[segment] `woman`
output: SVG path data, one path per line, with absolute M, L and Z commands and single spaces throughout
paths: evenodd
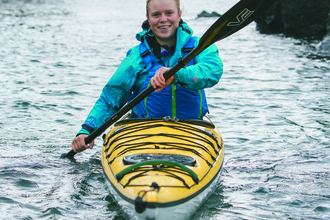
M 185 22 L 181 20 L 180 0 L 147 0 L 146 13 L 147 20 L 142 25 L 143 31 L 137 34 L 136 37 L 140 44 L 130 49 L 125 58 L 107 84 L 104 88 L 100 97 L 97 101 L 76 137 L 72 142 L 72 149 L 76 152 L 80 152 L 88 148 L 93 149 L 94 141 L 87 145 L 85 144 L 84 139 L 129 101 L 132 97 L 150 85 L 155 88 L 155 92 L 150 95 L 142 102 L 132 109 L 132 113 L 133 117 L 161 117 L 168 116 L 182 118 L 201 119 L 208 111 L 204 89 L 211 87 L 218 83 L 222 74 L 222 63 L 219 57 L 216 46 L 212 45 L 206 49 L 186 66 L 180 70 L 165 82 L 164 73 L 197 45 L 199 38 L 192 36 L 192 31 Z

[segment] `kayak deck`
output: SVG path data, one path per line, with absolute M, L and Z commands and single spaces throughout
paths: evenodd
M 173 207 L 179 205 L 188 201 L 200 194 L 212 183 L 219 177 L 224 158 L 224 149 L 222 137 L 217 128 L 212 124 L 210 120 L 193 120 L 165 121 L 162 119 L 127 119 L 117 123 L 104 138 L 104 145 L 102 151 L 102 164 L 104 172 L 111 185 L 120 196 L 129 203 L 134 204 L 136 212 L 140 213 L 144 212 L 146 208 L 158 208 Z

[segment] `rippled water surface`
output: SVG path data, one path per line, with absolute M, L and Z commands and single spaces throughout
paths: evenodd
M 140 31 L 140 25 L 145 18 L 145 1 L 129 0 L 125 1 L 103 0 L 25 0 L 1 0 L 0 5 L 0 134 L 0 218 L 11 219 L 124 219 L 120 209 L 109 193 L 102 172 L 100 161 L 101 138 L 97 139 L 95 148 L 76 155 L 76 162 L 59 158 L 70 149 L 70 143 L 98 97 L 103 87 L 118 66 L 129 48 L 136 44 L 135 33 Z M 217 43 L 224 66 L 224 74 L 219 84 L 207 91 L 210 109 L 210 116 L 222 133 L 226 147 L 225 163 L 219 188 L 201 208 L 192 219 L 330 219 L 330 185 L 329 181 L 330 139 L 330 59 L 308 59 L 312 45 L 278 35 L 263 35 L 256 31 L 256 24 L 252 23 L 241 31 Z M 196 18 L 201 11 L 224 13 L 237 1 L 183 0 L 184 18 L 200 37 L 215 20 L 214 18 Z

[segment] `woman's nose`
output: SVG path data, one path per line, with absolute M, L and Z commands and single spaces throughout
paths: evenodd
M 163 14 L 160 19 L 161 22 L 166 22 L 167 20 L 167 18 L 165 14 Z

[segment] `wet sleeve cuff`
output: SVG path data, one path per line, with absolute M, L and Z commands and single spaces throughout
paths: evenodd
M 82 135 L 80 134 L 85 134 L 90 135 L 90 133 L 86 130 L 82 128 L 76 135 L 77 136 Z
M 80 135 L 81 134 L 85 134 L 90 135 L 95 129 L 92 127 L 86 124 L 83 124 L 82 127 L 82 129 L 78 132 L 76 136 Z
M 184 86 L 188 85 L 187 84 L 183 82 L 181 82 L 183 81 L 179 79 L 182 78 L 182 74 L 180 74 L 180 70 L 174 75 L 174 79 L 172 83 L 174 84 L 178 84 Z

